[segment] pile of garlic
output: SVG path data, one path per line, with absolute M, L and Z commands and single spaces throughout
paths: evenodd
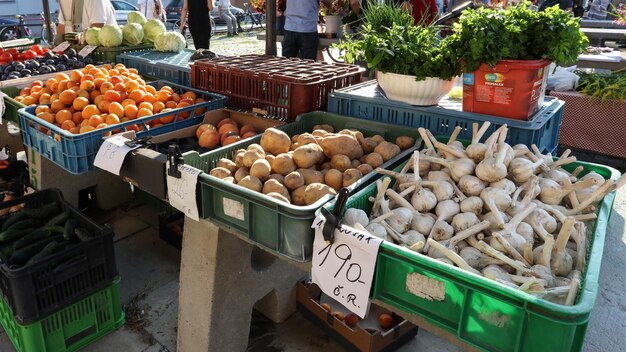
M 604 196 L 624 183 L 624 178 L 614 182 L 592 172 L 577 178 L 584 168 L 578 167 L 571 173 L 560 167 L 577 160 L 567 150 L 556 162 L 549 154 L 543 156 L 534 144 L 530 149 L 523 145 L 510 146 L 505 142 L 508 130 L 505 124 L 483 142 L 479 142 L 490 125 L 488 121 L 479 128 L 474 124 L 472 142 L 466 147 L 455 140 L 461 128 L 456 129 L 447 144 L 439 143 L 428 130 L 419 129 L 426 148 L 414 154 L 401 172 L 377 169 L 379 173 L 395 178 L 394 188 L 390 188 L 391 179 L 386 177 L 378 181 L 376 197 L 370 197 L 373 208 L 369 216 L 359 209 L 348 209 L 344 216 L 344 223 L 438 260 L 560 304 L 573 305 L 579 289 L 592 226 L 586 223 L 596 219 L 595 206 Z

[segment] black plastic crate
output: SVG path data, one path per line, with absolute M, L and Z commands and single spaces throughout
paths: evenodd
M 0 263 L 0 288 L 17 321 L 21 324 L 28 324 L 38 320 L 49 314 L 91 294 L 97 290 L 111 284 L 117 274 L 113 244 L 113 231 L 108 227 L 99 225 L 74 208 L 64 200 L 60 191 L 56 189 L 48 189 L 0 204 L 0 210 L 24 203 L 27 208 L 36 208 L 57 201 L 63 211 L 70 210 L 71 217 L 76 219 L 78 227 L 86 229 L 93 238 L 86 241 L 79 242 L 29 265 L 13 269 L 5 262 Z
M 181 212 L 176 212 L 172 214 L 168 214 L 167 212 L 163 212 L 158 215 L 159 223 L 159 236 L 162 240 L 179 250 L 183 249 L 182 248 L 182 239 L 183 237 L 182 232 L 184 228 L 184 221 L 185 215 Z M 180 227 L 180 231 L 178 231 L 178 227 Z

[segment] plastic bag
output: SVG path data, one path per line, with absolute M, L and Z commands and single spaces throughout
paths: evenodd
M 572 72 L 577 68 L 574 66 L 566 68 L 558 67 L 551 74 L 548 78 L 547 83 L 547 90 L 560 91 L 570 91 L 574 90 L 577 85 L 579 80 L 579 76 Z

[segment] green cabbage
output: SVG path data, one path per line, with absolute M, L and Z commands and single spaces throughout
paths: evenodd
M 100 30 L 100 28 L 90 28 L 86 31 L 85 35 L 85 39 L 88 45 L 99 46 L 100 42 L 98 38 Z
M 116 47 L 122 44 L 123 40 L 123 35 L 122 30 L 120 27 L 113 25 L 104 25 L 101 29 L 98 35 L 98 39 L 101 45 L 105 47 Z
M 144 37 L 144 41 L 153 44 L 156 37 L 160 34 L 166 32 L 165 26 L 162 22 L 157 19 L 152 19 L 143 24 Z
M 186 46 L 186 41 L 184 37 L 180 33 L 176 32 L 165 32 L 156 37 L 154 43 L 156 51 L 169 52 L 181 52 Z
M 141 25 L 137 23 L 129 23 L 122 28 L 123 36 L 123 41 L 124 45 L 132 46 L 136 46 L 141 44 L 144 37 L 143 29 Z
M 142 25 L 147 21 L 143 14 L 137 11 L 130 11 L 127 18 L 127 23 L 136 23 Z

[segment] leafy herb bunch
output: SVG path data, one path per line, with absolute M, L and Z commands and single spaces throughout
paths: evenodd
M 626 71 L 620 70 L 608 74 L 600 73 L 588 73 L 581 71 L 574 72 L 580 76 L 580 78 L 576 90 L 585 95 L 589 95 L 602 101 L 617 101 L 622 102 L 626 101 Z
M 576 62 L 578 55 L 584 51 L 588 45 L 588 39 L 580 30 L 579 19 L 573 17 L 567 12 L 562 10 L 557 6 L 551 7 L 542 12 L 536 12 L 530 9 L 530 3 L 526 2 L 516 6 L 511 6 L 505 9 L 492 9 L 484 7 L 476 10 L 466 10 L 453 28 L 453 34 L 449 37 L 452 41 L 451 46 L 459 60 L 463 62 L 464 70 L 469 72 L 474 71 L 483 63 L 493 66 L 502 59 L 526 60 L 546 59 L 561 65 L 570 65 Z

